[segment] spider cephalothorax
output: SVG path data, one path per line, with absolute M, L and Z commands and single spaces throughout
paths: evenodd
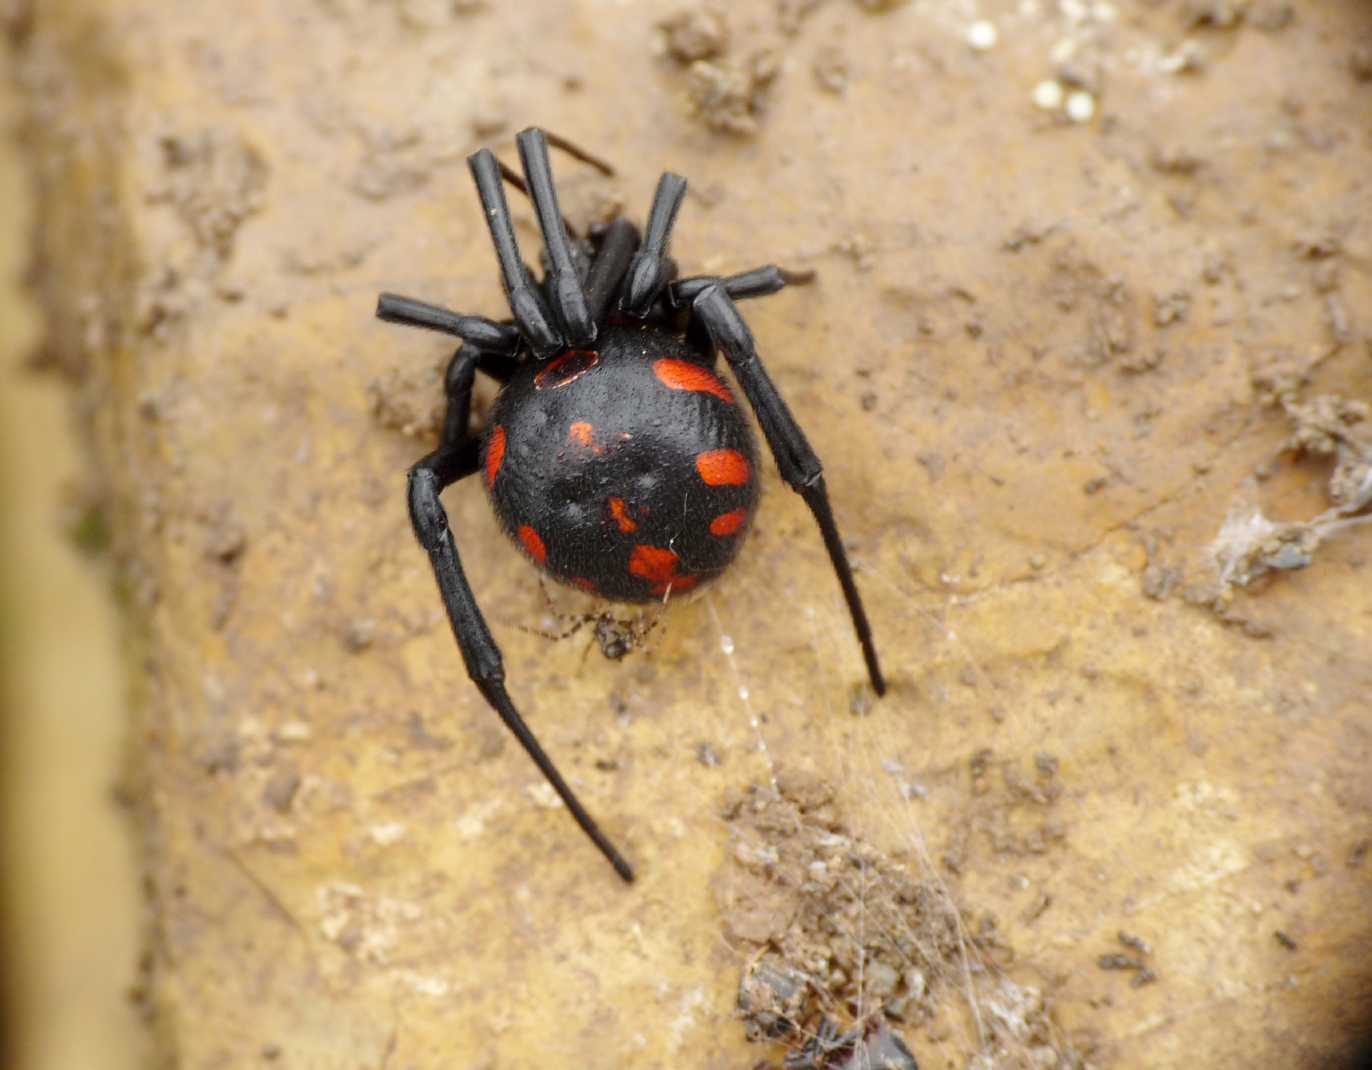
M 678 278 L 666 250 L 686 181 L 668 172 L 659 182 L 643 236 L 629 221 L 617 220 L 584 239 L 572 239 L 559 209 L 548 157 L 549 142 L 608 172 L 608 167 L 562 140 L 529 128 L 516 138 L 528 184 L 483 149 L 468 159 L 500 264 L 512 320 L 497 322 L 389 294 L 381 295 L 376 313 L 384 320 L 440 331 L 463 339 L 446 372 L 447 411 L 438 447 L 409 472 L 409 508 L 415 535 L 429 554 L 455 636 L 472 679 L 565 802 L 575 819 L 625 880 L 633 880 L 630 867 L 581 805 L 516 711 L 505 688 L 503 662 L 466 579 L 439 492 L 455 481 L 479 472 L 501 523 L 532 560 L 555 579 L 617 602 L 663 601 L 717 577 L 735 556 L 757 502 L 758 458 L 748 421 L 734 392 L 715 372 L 717 352 L 723 352 L 786 482 L 801 495 L 815 516 L 849 608 L 875 691 L 885 689 L 867 619 L 829 506 L 820 463 L 769 377 L 734 300 L 770 294 L 805 278 L 770 266 L 728 277 Z M 546 245 L 546 275 L 537 282 L 521 260 L 501 178 L 530 194 Z M 472 387 L 478 369 L 503 384 L 484 434 L 469 428 Z

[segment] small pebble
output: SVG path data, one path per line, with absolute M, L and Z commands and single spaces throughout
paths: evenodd
M 299 773 L 293 766 L 284 766 L 276 771 L 267 782 L 263 794 L 263 799 L 267 804 L 280 813 L 285 813 L 289 811 L 291 803 L 299 788 L 301 780 Z
M 365 650 L 372 645 L 375 639 L 376 631 L 375 621 L 368 618 L 359 618 L 350 622 L 345 629 L 344 636 L 344 642 L 348 649 L 355 653 Z

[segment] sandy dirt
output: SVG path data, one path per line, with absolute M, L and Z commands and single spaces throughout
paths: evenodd
M 1364 3 L 792 0 L 694 4 L 248 3 L 222 15 L 139 1 L 54 0 L 16 23 L 41 208 L 48 361 L 77 382 L 140 654 L 148 884 L 156 926 L 147 1008 L 168 1063 L 189 1067 L 748 1067 L 801 1051 L 823 1022 L 900 1036 L 923 1068 L 1340 1066 L 1372 1019 L 1372 732 L 1368 402 L 1372 402 L 1372 13 Z M 505 655 L 513 699 L 642 875 L 626 889 L 579 836 L 467 680 L 403 507 L 404 472 L 433 442 L 447 345 L 370 319 L 381 289 L 499 317 L 503 299 L 464 156 L 486 144 L 514 164 L 513 133 L 537 122 L 614 162 L 612 178 L 558 157 L 564 211 L 580 226 L 620 211 L 641 219 L 661 169 L 691 180 L 672 248 L 687 272 L 730 272 L 773 261 L 818 277 L 746 308 L 769 369 L 816 446 L 892 683 L 876 702 L 810 515 L 769 469 L 756 531 L 722 583 L 618 629 L 636 650 L 603 658 L 602 605 L 541 586 L 471 484 L 444 495 L 466 566 Z M 757 964 L 806 973 L 792 1035 L 763 1038 L 739 991 L 755 988 Z M 514 200 L 520 241 L 535 249 L 533 213 Z M 812 1064 L 839 1070 L 847 1056 L 810 1046 Z M 921 934 L 927 961 L 900 943 L 902 926 Z

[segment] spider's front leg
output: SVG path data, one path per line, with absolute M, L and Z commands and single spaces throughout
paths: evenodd
M 706 287 L 693 301 L 693 311 L 705 326 L 714 345 L 722 351 L 752 407 L 784 481 L 804 499 L 815 518 L 842 589 L 863 653 L 873 689 L 881 696 L 886 688 L 868 620 L 832 513 L 820 461 L 766 371 L 757 353 L 753 336 L 723 284 L 717 283 Z
M 549 260 L 548 291 L 567 346 L 588 346 L 596 340 L 597 326 L 588 304 L 576 266 L 564 221 L 559 207 L 549 159 L 546 134 L 537 128 L 529 128 L 517 135 L 517 144 L 527 179 L 529 195 L 533 201 Z
M 540 291 L 530 276 L 521 258 L 502 184 L 500 165 L 489 149 L 482 149 L 468 158 L 469 167 L 474 179 L 496 253 L 508 302 L 519 331 L 537 358 L 545 358 L 561 349 L 565 341 Z
M 686 190 L 686 179 L 667 171 L 659 179 L 641 244 L 633 256 L 623 283 L 621 306 L 626 313 L 637 318 L 645 318 L 665 287 L 671 282 L 676 267 L 666 253 L 671 233 Z
M 701 293 L 712 285 L 721 285 L 730 299 L 738 300 L 766 296 L 776 293 L 788 285 L 809 284 L 814 278 L 814 271 L 792 271 L 773 265 L 768 265 L 726 277 L 712 276 L 693 276 L 677 280 L 668 286 L 666 291 L 669 307 L 681 308 L 691 304 Z
M 456 354 L 446 376 L 448 408 L 440 447 L 417 463 L 409 472 L 408 503 L 414 534 L 428 554 L 456 641 L 471 679 L 559 795 L 578 824 L 626 882 L 633 881 L 633 872 L 626 860 L 602 832 L 550 760 L 514 706 L 506 690 L 502 655 L 479 609 L 461 563 L 448 519 L 438 495 L 446 486 L 476 472 L 479 467 L 479 441 L 466 430 L 475 373 L 484 355 L 474 347 L 463 346 Z

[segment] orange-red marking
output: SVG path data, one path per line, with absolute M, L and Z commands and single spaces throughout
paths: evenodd
M 586 592 L 593 594 L 598 594 L 597 587 L 593 581 L 584 577 L 572 577 L 569 581 L 572 585 Z
M 628 568 L 630 573 L 650 582 L 659 583 L 665 582 L 673 576 L 679 559 L 675 552 L 669 549 L 645 545 L 636 545 L 631 553 Z
M 593 425 L 582 420 L 571 424 L 569 429 L 568 438 L 584 447 L 591 447 L 593 443 Z
M 629 516 L 625 502 L 622 498 L 614 497 L 609 497 L 607 501 L 609 512 L 621 531 L 626 534 L 637 530 L 638 524 Z
M 672 389 L 709 393 L 730 404 L 734 404 L 734 398 L 724 383 L 708 369 L 688 361 L 672 359 L 659 359 L 652 364 L 656 376 L 663 384 Z
M 485 478 L 488 489 L 492 489 L 503 460 L 506 444 L 506 434 L 503 426 L 497 425 L 492 431 L 488 445 L 485 461 Z
M 599 352 L 592 350 L 572 350 L 555 359 L 535 374 L 534 381 L 536 390 L 561 388 L 595 368 L 600 362 Z
M 640 544 L 635 546 L 630 556 L 628 567 L 630 573 L 653 584 L 651 591 L 655 596 L 688 590 L 698 582 L 699 576 L 678 574 L 676 570 L 680 560 L 675 552 L 669 549 Z
M 714 535 L 722 537 L 733 535 L 741 528 L 747 518 L 747 511 L 743 507 L 719 515 L 712 520 L 709 526 L 710 532 Z
M 737 450 L 724 449 L 703 452 L 696 457 L 696 468 L 704 482 L 711 486 L 743 485 L 747 483 L 750 477 L 750 466 L 745 456 Z
M 544 542 L 535 530 L 530 525 L 523 525 L 518 530 L 518 536 L 525 549 L 538 564 L 543 565 L 546 561 L 546 548 Z

